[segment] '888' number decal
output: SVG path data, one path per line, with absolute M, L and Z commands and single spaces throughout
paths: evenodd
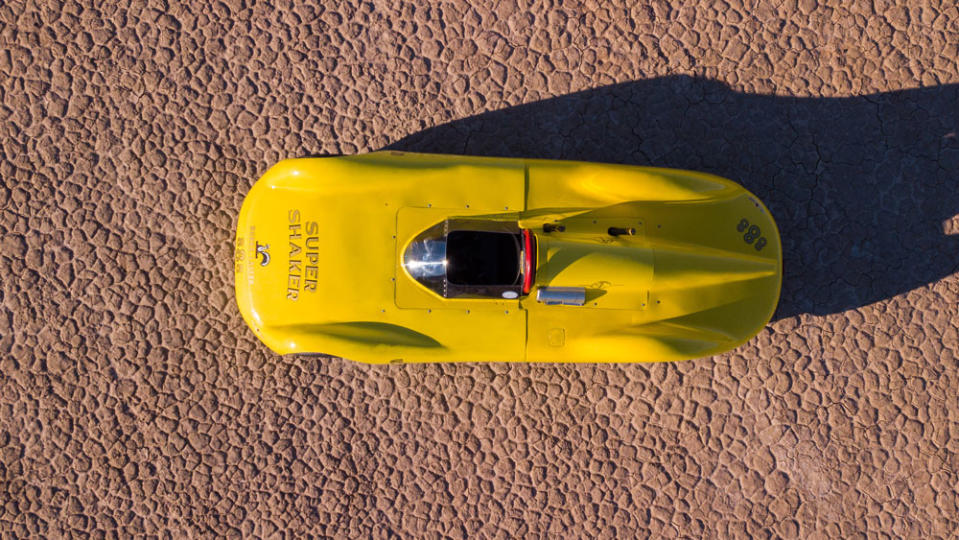
M 762 232 L 759 226 L 750 223 L 747 219 L 744 218 L 740 220 L 737 226 L 737 231 L 743 233 L 743 239 L 745 243 L 752 244 L 757 251 L 761 251 L 766 246 L 767 242 L 765 237 L 761 236 Z

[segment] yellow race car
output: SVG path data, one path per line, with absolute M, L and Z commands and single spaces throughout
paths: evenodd
M 769 322 L 779 299 L 782 271 L 780 235 L 769 211 L 756 197 L 732 181 L 703 173 L 656 168 L 565 161 L 468 157 L 386 151 L 354 156 L 292 159 L 275 164 L 250 190 L 239 214 L 235 251 L 236 295 L 241 314 L 258 337 L 275 352 L 326 354 L 370 363 L 483 361 L 576 362 L 642 362 L 682 360 L 725 352 L 747 341 Z

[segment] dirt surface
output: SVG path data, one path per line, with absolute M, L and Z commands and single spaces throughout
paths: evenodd
M 16 536 L 98 532 L 265 536 L 288 530 L 340 537 L 629 537 L 635 535 L 834 537 L 955 537 L 959 522 L 959 275 L 959 94 L 959 12 L 954 2 L 761 2 L 713 2 L 679 8 L 660 1 L 629 9 L 602 0 L 553 8 L 503 1 L 490 8 L 455 2 L 269 8 L 245 3 L 42 5 L 16 1 L 0 3 L 0 293 L 0 530 Z M 257 177 L 280 158 L 319 153 L 352 153 L 384 148 L 586 159 L 695 168 L 737 179 L 767 202 L 780 224 L 786 252 L 785 292 L 775 320 L 749 344 L 720 357 L 667 365 L 438 365 L 373 367 L 336 359 L 280 358 L 261 346 L 240 319 L 232 293 L 232 231 L 243 196 Z

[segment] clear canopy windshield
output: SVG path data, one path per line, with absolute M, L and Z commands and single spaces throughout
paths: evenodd
M 493 222 L 474 220 L 447 220 L 428 229 L 416 237 L 404 253 L 403 266 L 413 278 L 443 297 L 495 297 L 516 298 L 524 285 L 522 269 L 523 251 L 522 235 L 515 223 Z

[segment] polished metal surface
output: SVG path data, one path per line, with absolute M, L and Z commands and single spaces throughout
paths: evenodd
M 586 294 L 586 289 L 583 287 L 540 287 L 537 291 L 537 301 L 549 305 L 574 305 L 581 306 L 585 304 Z
M 446 255 L 446 238 L 422 238 L 411 243 L 404 255 L 404 265 L 411 276 L 417 279 L 439 277 L 445 277 L 447 264 Z

